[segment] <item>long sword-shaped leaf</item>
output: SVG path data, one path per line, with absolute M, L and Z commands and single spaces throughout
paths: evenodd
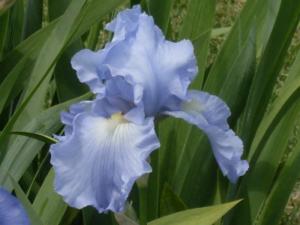
M 257 28 L 257 56 L 260 56 L 267 43 L 269 38 L 276 19 L 278 12 L 280 6 L 281 0 L 262 0 L 260 1 L 259 2 L 259 7 L 256 14 Z
M 255 12 L 255 7 L 248 3 L 228 36 L 220 53 L 215 63 L 208 76 L 208 80 L 205 84 L 205 89 L 213 93 L 220 95 L 229 105 L 232 111 L 234 119 L 240 114 L 242 104 L 246 97 L 249 86 L 254 69 L 255 55 L 255 22 L 252 17 Z M 176 193 L 182 194 L 186 197 L 182 196 L 185 201 L 196 204 L 196 202 L 203 204 L 209 197 L 213 198 L 212 193 L 214 192 L 213 188 L 205 187 L 202 183 L 209 184 L 213 186 L 215 181 L 216 176 L 215 169 L 216 169 L 207 139 L 201 136 L 197 128 L 191 126 L 184 128 L 188 125 L 180 125 L 179 132 L 180 140 L 183 144 L 179 145 L 180 156 L 173 180 L 172 184 Z
M 51 169 L 48 174 L 43 183 L 34 201 L 33 206 L 33 207 L 38 214 L 44 224 L 58 225 L 64 214 L 67 208 L 66 202 L 65 204 L 63 200 L 56 192 L 55 193 L 53 186 L 54 174 L 54 170 Z
M 258 129 L 251 147 L 249 158 L 252 166 L 250 172 L 242 182 L 240 190 L 240 196 L 244 196 L 245 200 L 237 212 L 236 212 L 239 216 L 234 217 L 234 224 L 250 224 L 259 218 L 260 210 L 263 206 L 263 203 L 270 193 L 272 185 L 277 182 L 276 177 L 280 162 L 285 153 L 289 139 L 293 133 L 295 124 L 299 116 L 300 106 L 300 68 L 299 64 L 296 60 L 290 72 L 290 79 L 287 80 L 280 92 L 279 96 L 275 101 L 267 114 L 263 119 Z M 300 53 L 297 58 L 299 59 Z
M 80 23 L 82 18 L 80 14 L 86 3 L 86 0 L 77 0 L 72 2 L 68 8 L 63 16 L 61 21 L 57 25 L 49 37 L 45 42 L 36 62 L 32 72 L 25 92 L 23 98 L 27 103 L 17 121 L 19 126 L 22 126 L 28 119 L 33 117 L 37 114 L 42 111 L 45 106 L 45 100 L 47 93 L 47 88 L 49 84 L 51 77 L 51 71 L 56 61 L 61 54 L 68 42 L 69 42 Z M 30 100 L 28 103 L 28 98 L 30 95 Z
M 300 141 L 295 147 L 293 151 L 289 156 L 282 169 L 281 170 L 279 175 L 267 199 L 262 212 L 256 225 L 270 225 L 268 224 L 276 225 L 278 224 L 287 202 L 291 192 L 292 192 L 294 186 L 299 179 L 300 163 Z
M 34 209 L 32 205 L 28 199 L 27 198 L 25 194 L 17 182 L 10 176 L 10 182 L 11 182 L 14 189 L 18 198 L 19 198 L 23 205 L 26 211 L 27 212 L 32 225 L 43 225 L 43 224 L 38 215 Z
M 259 218 L 261 209 L 263 204 L 271 190 L 272 185 L 276 184 L 276 180 L 277 172 L 280 167 L 280 163 L 283 158 L 289 143 L 289 139 L 292 135 L 294 131 L 295 121 L 298 119 L 300 110 L 300 91 L 298 94 L 298 99 L 295 98 L 293 102 L 290 104 L 290 108 L 284 114 L 280 121 L 277 121 L 277 123 L 272 130 L 272 132 L 269 137 L 264 137 L 264 143 L 263 147 L 259 146 L 261 148 L 262 152 L 252 165 L 251 169 L 242 182 L 240 198 L 241 196 L 245 199 L 238 210 L 235 213 L 234 220 L 229 224 L 240 224 L 251 225 Z M 268 209 L 272 211 L 272 208 Z
M 41 49 L 41 47 L 44 43 L 46 38 L 48 38 L 50 34 L 58 22 L 61 18 L 61 17 L 52 22 L 44 28 L 30 36 L 29 38 L 19 44 L 0 64 L 1 72 L 0 70 L 1 77 L 8 73 L 14 66 L 17 61 L 25 55 L 30 56 L 30 59 L 35 59 L 39 53 Z M 92 0 L 88 2 L 87 7 L 81 11 L 81 16 L 83 16 L 82 21 L 76 32 L 73 37 L 73 40 L 75 40 L 88 30 L 90 27 L 92 25 L 99 21 L 99 19 L 115 8 L 125 0 L 112 0 L 108 1 L 102 0 Z
M 16 94 L 16 95 L 20 93 L 20 89 L 16 87 L 21 85 L 16 85 L 16 83 L 20 84 L 22 80 L 23 79 L 20 79 L 18 80 L 19 75 L 27 69 L 31 70 L 29 69 L 31 68 L 25 68 L 26 65 L 28 65 L 28 59 L 24 57 L 14 68 L 10 73 L 3 81 L 0 85 L 0 91 L 1 95 L 0 104 L 0 113 L 1 113 L 9 100 Z
M 5 171 L 9 171 L 11 175 L 15 180 L 19 180 L 22 176 L 27 168 L 45 143 L 27 137 L 17 136 L 12 143 L 10 147 L 10 151 L 8 151 L 2 163 L 1 164 L 1 168 Z M 62 126 L 59 118 L 61 112 L 66 110 L 72 104 L 79 101 L 87 99 L 91 96 L 88 94 L 69 101 L 55 106 L 50 108 L 43 112 L 39 115 L 32 119 L 26 126 L 21 129 L 25 132 L 37 133 L 41 133 L 45 135 L 51 135 L 59 130 Z M 0 173 L 0 184 L 5 186 L 11 191 L 11 186 L 9 181 L 6 176 Z
M 165 32 L 167 31 L 169 20 L 170 13 L 174 0 L 163 0 L 165 1 L 157 0 L 148 0 L 148 5 L 150 13 L 154 18 L 156 24 Z
M 296 0 L 288 0 L 286 1 L 282 1 L 278 16 L 268 43 L 264 52 L 253 81 L 243 116 L 241 122 L 242 135 L 245 141 L 245 145 L 249 146 L 257 128 L 266 111 L 278 74 L 284 62 L 285 55 L 293 36 L 294 32 L 299 21 L 300 11 L 300 1 Z
M 196 79 L 192 85 L 196 88 L 201 88 L 204 80 L 204 76 L 206 65 L 209 46 L 210 37 L 212 29 L 214 23 L 214 19 L 216 4 L 216 0 L 206 0 L 202 1 L 196 0 L 190 0 L 188 6 L 187 14 L 184 20 L 182 29 L 180 35 L 180 39 L 185 38 L 192 40 L 195 49 L 195 53 L 198 61 L 199 73 Z
M 43 13 L 43 0 L 29 0 L 27 3 L 26 13 L 25 16 L 25 22 L 23 34 L 23 39 L 27 38 L 28 37 L 33 33 L 38 30 L 42 27 Z
M 209 207 L 205 207 L 196 209 L 192 209 L 183 211 L 167 216 L 158 219 L 150 222 L 148 225 L 203 225 L 211 225 L 213 224 L 238 203 L 240 201 L 237 201 L 233 202 Z
M 7 42 L 9 35 L 9 12 L 7 12 L 0 16 L 0 60 L 2 60 L 2 58 L 5 54 L 5 53 L 7 46 Z M 4 77 L 2 79 L 0 75 L 0 82 Z
M 24 24 L 24 2 L 22 1 L 16 1 L 12 8 L 9 10 L 11 11 L 10 16 L 10 37 L 9 41 L 10 45 L 9 48 L 11 49 L 18 45 L 21 41 L 22 39 L 22 35 Z

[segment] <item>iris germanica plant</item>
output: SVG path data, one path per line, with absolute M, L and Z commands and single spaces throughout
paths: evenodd
M 5 190 L 2 188 L 0 188 L 0 225 L 30 225 L 29 219 L 24 209 L 18 199 L 13 196 Z
M 59 142 L 51 146 L 51 162 L 56 173 L 55 182 L 55 188 L 68 204 L 76 208 L 82 208 L 86 206 L 93 206 L 100 212 L 110 211 L 118 212 L 122 211 L 129 194 L 135 181 L 143 175 L 151 172 L 151 167 L 147 160 L 152 151 L 159 148 L 160 144 L 154 128 L 154 120 L 162 116 L 171 116 L 182 119 L 198 127 L 207 135 L 217 162 L 222 172 L 233 183 L 248 170 L 248 162 L 241 159 L 243 151 L 243 144 L 239 137 L 229 127 L 227 119 L 230 115 L 230 111 L 226 104 L 216 96 L 198 90 L 187 90 L 190 84 L 197 74 L 198 70 L 192 43 L 188 40 L 173 42 L 166 40 L 161 30 L 155 25 L 152 17 L 142 12 L 139 5 L 119 13 L 115 19 L 106 26 L 107 30 L 113 32 L 113 38 L 104 48 L 96 52 L 85 49 L 77 53 L 71 61 L 72 67 L 76 70 L 78 78 L 82 83 L 86 83 L 95 95 L 95 99 L 78 103 L 71 106 L 68 112 L 62 113 L 61 120 L 65 126 L 64 135 L 58 137 Z

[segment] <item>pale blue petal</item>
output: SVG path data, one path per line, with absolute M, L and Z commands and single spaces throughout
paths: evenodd
M 110 210 L 116 212 L 122 211 L 126 200 L 136 179 L 146 173 L 151 172 L 151 168 L 147 161 L 149 154 L 154 150 L 159 147 L 159 142 L 154 130 L 153 118 L 146 119 L 140 124 L 133 123 L 120 113 L 115 113 L 110 117 L 100 116 L 102 113 L 93 110 L 98 109 L 95 105 L 102 101 L 102 106 L 107 107 L 105 99 L 97 99 L 94 104 L 91 111 L 88 110 L 75 115 L 72 124 L 72 133 L 67 135 L 58 143 L 51 146 L 51 162 L 55 171 L 55 189 L 64 199 L 71 206 L 80 209 L 86 206 L 93 206 L 100 212 L 104 212 Z
M 138 5 L 132 9 L 126 10 L 118 14 L 117 18 L 106 27 L 115 33 L 112 43 L 107 44 L 105 48 L 97 52 L 92 52 L 88 50 L 83 50 L 75 55 L 72 61 L 73 68 L 75 69 L 80 80 L 88 84 L 93 92 L 103 94 L 103 89 L 106 89 L 105 96 L 109 98 L 109 95 L 114 92 L 109 90 L 114 89 L 114 85 L 109 85 L 109 81 L 111 77 L 122 76 L 141 87 L 143 94 L 141 94 L 146 116 L 154 116 L 161 111 L 174 107 L 174 104 L 185 98 L 187 92 L 187 88 L 197 73 L 197 67 L 193 47 L 191 42 L 187 40 L 176 42 L 167 41 L 159 28 L 154 23 L 153 18 L 144 13 L 141 13 L 140 7 Z
M 136 123 L 140 124 L 144 121 L 145 117 L 143 101 L 142 102 L 143 94 L 143 87 L 140 85 L 133 82 L 130 77 L 115 76 L 110 79 L 106 81 L 106 88 L 104 96 L 98 95 L 92 110 L 101 116 L 108 117 L 112 114 L 121 111 L 124 115 L 125 118 Z
M 0 188 L 0 225 L 28 225 L 30 224 L 29 219 L 24 209 L 18 199 L 2 188 Z
M 80 113 L 91 110 L 92 106 L 92 102 L 90 101 L 84 101 L 71 105 L 69 112 L 62 112 L 61 115 L 61 120 L 64 125 L 65 125 L 65 129 L 64 130 L 66 135 L 70 135 L 72 133 L 73 129 L 73 121 L 75 116 Z M 59 138 L 59 136 L 57 136 L 55 137 Z
M 189 91 L 188 96 L 189 100 L 182 103 L 181 108 L 174 111 L 168 111 L 163 114 L 165 114 L 184 119 L 188 122 L 197 126 L 208 136 L 210 142 L 216 159 L 224 175 L 228 177 L 231 182 L 235 183 L 239 177 L 245 174 L 249 166 L 247 160 L 241 160 L 243 152 L 243 144 L 241 140 L 229 127 L 227 120 L 230 115 L 229 109 L 223 101 L 217 97 L 204 92 L 196 91 Z
M 138 20 L 141 13 L 141 8 L 139 5 L 135 5 L 132 9 L 126 9 L 118 13 L 117 17 L 109 23 L 107 24 L 105 28 L 110 31 L 115 33 L 114 34 L 113 41 L 115 41 L 124 40 L 128 34 L 130 34 L 133 32 L 135 32 L 138 26 Z
M 115 45 L 107 54 L 105 62 L 110 66 L 111 70 L 118 75 L 131 76 L 134 81 L 142 85 L 144 89 L 143 101 L 145 106 L 145 111 L 146 115 L 154 115 L 163 109 L 168 108 L 170 103 L 174 102 L 174 98 L 183 99 L 186 94 L 187 88 L 191 81 L 197 73 L 197 67 L 192 45 L 190 41 L 184 40 L 177 43 L 167 41 L 158 27 L 154 25 L 153 18 L 141 13 L 138 22 L 138 27 L 136 30 L 135 35 L 129 36 L 123 41 Z
M 79 81 L 88 85 L 92 92 L 97 93 L 101 93 L 105 90 L 104 86 L 103 81 L 108 75 L 107 76 L 108 73 L 105 68 L 101 67 L 100 67 L 103 60 L 105 54 L 101 51 L 97 52 L 93 52 L 87 49 L 85 49 L 80 51 L 72 58 L 71 63 L 73 69 L 76 70 Z

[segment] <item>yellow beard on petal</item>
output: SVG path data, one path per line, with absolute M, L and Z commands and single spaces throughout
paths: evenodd
M 115 132 L 118 127 L 120 127 L 120 125 L 124 125 L 130 121 L 126 120 L 121 112 L 117 112 L 119 113 L 115 113 L 111 115 L 111 117 L 106 120 L 106 126 L 107 132 L 108 130 L 110 134 L 116 133 Z
M 129 121 L 127 120 L 126 120 L 121 112 L 117 112 L 119 113 L 115 113 L 111 115 L 110 120 L 112 120 L 118 123 L 126 123 Z

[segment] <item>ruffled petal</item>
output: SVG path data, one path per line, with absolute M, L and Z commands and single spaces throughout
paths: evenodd
M 108 84 L 111 77 L 122 76 L 134 83 L 140 85 L 142 92 L 143 90 L 142 99 L 146 116 L 154 116 L 161 111 L 172 108 L 174 104 L 179 102 L 186 97 L 187 88 L 197 73 L 196 59 L 194 53 L 192 43 L 187 40 L 176 42 L 167 41 L 159 28 L 155 25 L 152 17 L 142 12 L 138 5 L 130 9 L 125 10 L 119 13 L 115 20 L 107 25 L 107 29 L 114 32 L 113 40 L 104 49 L 97 52 L 92 52 L 88 50 L 83 50 L 76 54 L 72 60 L 72 66 L 76 70 L 80 81 L 88 84 L 94 93 L 103 93 L 105 88 L 105 97 L 109 97 L 111 85 Z
M 65 127 L 64 131 L 66 135 L 70 135 L 72 133 L 73 129 L 73 121 L 76 115 L 83 112 L 91 110 L 92 106 L 92 101 L 84 101 L 71 105 L 69 112 L 62 112 L 60 117 L 62 122 L 65 126 Z M 57 136 L 55 136 L 59 138 L 61 137 Z
M 235 183 L 239 177 L 245 174 L 249 167 L 247 160 L 241 160 L 243 152 L 243 144 L 241 140 L 228 126 L 227 119 L 230 115 L 230 111 L 227 105 L 222 100 L 217 97 L 201 91 L 191 91 L 187 94 L 189 100 L 182 103 L 181 108 L 174 111 L 168 111 L 163 113 L 165 114 L 173 116 L 177 118 L 181 118 L 192 124 L 193 124 L 200 128 L 208 137 L 212 147 L 214 155 L 220 167 L 223 174 L 228 177 L 231 182 Z
M 91 109 L 80 113 L 74 116 L 72 127 L 72 133 L 65 136 L 56 144 L 52 145 L 50 149 L 51 155 L 51 163 L 53 166 L 56 174 L 55 179 L 55 189 L 64 199 L 68 204 L 76 208 L 82 208 L 86 206 L 93 206 L 100 212 L 104 212 L 110 210 L 116 212 L 122 211 L 126 200 L 136 179 L 146 173 L 151 172 L 151 168 L 147 161 L 149 154 L 154 150 L 159 147 L 159 142 L 154 130 L 153 118 L 145 119 L 142 124 L 137 124 L 130 121 L 119 112 L 112 114 L 109 118 L 101 115 L 106 115 L 94 109 L 100 109 L 94 105 L 101 103 L 103 107 L 107 107 L 105 99 L 95 101 Z M 129 112 L 134 119 L 134 110 Z M 114 111 L 115 106 L 111 106 Z
M 117 17 L 109 23 L 107 24 L 105 28 L 109 31 L 114 32 L 113 42 L 115 41 L 124 40 L 128 34 L 129 34 L 133 32 L 137 29 L 138 24 L 137 22 L 141 13 L 141 7 L 138 5 L 136 5 L 131 8 L 133 9 L 126 9 L 118 13 Z
M 131 76 L 134 82 L 141 84 L 144 90 L 143 100 L 145 108 L 145 115 L 152 116 L 161 111 L 169 107 L 169 104 L 173 103 L 175 98 L 183 99 L 186 94 L 188 86 L 197 73 L 196 61 L 191 42 L 187 40 L 183 40 L 178 43 L 167 41 L 160 30 L 154 23 L 153 18 L 142 12 L 135 23 L 136 29 L 127 34 L 126 38 L 122 41 L 120 41 L 107 53 L 105 61 L 116 75 Z
M 0 224 L 3 225 L 29 225 L 30 223 L 29 219 L 24 209 L 20 203 L 17 198 L 16 198 L 12 195 L 2 188 L 0 188 Z
M 75 54 L 71 60 L 71 64 L 73 69 L 77 72 L 78 79 L 83 83 L 86 83 L 89 87 L 93 93 L 101 93 L 105 90 L 103 80 L 109 76 L 108 72 L 105 68 L 101 67 L 101 63 L 102 63 L 105 56 L 105 51 L 94 52 L 90 50 L 86 49 L 84 49 Z

